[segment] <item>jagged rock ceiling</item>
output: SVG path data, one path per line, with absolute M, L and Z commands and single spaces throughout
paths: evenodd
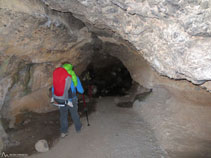
M 141 0 L 75 0 L 71 1 L 67 0 L 43 0 L 43 2 L 51 8 L 57 10 L 65 12 L 72 12 L 74 16 L 80 19 L 86 23 L 92 24 L 96 27 L 103 29 L 109 29 L 117 33 L 122 38 L 129 41 L 151 65 L 161 74 L 176 79 L 187 79 L 195 83 L 203 83 L 203 82 L 211 79 L 211 49 L 210 40 L 211 30 L 210 11 L 211 1 L 203 0 Z
M 1 43 L 10 43 L 6 48 L 1 46 L 1 52 L 5 52 L 5 49 L 16 43 L 16 50 L 20 47 L 24 48 L 18 44 L 17 40 L 12 33 L 19 30 L 14 29 L 21 26 L 25 29 L 25 34 L 31 33 L 35 33 L 44 26 L 50 26 L 51 23 L 55 23 L 56 27 L 53 28 L 54 35 L 48 31 L 44 31 L 38 35 L 37 41 L 27 40 L 23 34 L 24 39 L 26 44 L 35 45 L 31 43 L 37 42 L 37 48 L 40 41 L 41 49 L 44 44 L 47 50 L 68 50 L 71 46 L 67 43 L 75 39 L 76 41 L 77 32 L 82 26 L 75 28 L 71 26 L 72 22 L 69 17 L 72 14 L 85 23 L 88 28 L 92 31 L 100 32 L 98 30 L 110 31 L 110 36 L 118 36 L 123 39 L 129 41 L 150 64 L 154 68 L 161 74 L 176 79 L 186 79 L 192 81 L 193 83 L 200 84 L 211 79 L 211 51 L 210 39 L 211 31 L 210 20 L 211 2 L 206 0 L 179 0 L 175 1 L 171 0 L 109 0 L 43 0 L 41 2 L 37 0 L 25 1 L 12 0 L 9 2 L 1 0 L 0 7 L 6 9 L 1 9 L 1 13 L 5 17 L 11 17 L 4 21 L 1 20 L 4 24 L 3 34 L 11 33 L 6 39 L 2 38 Z M 12 29 L 6 29 L 12 20 L 17 18 Z M 46 34 L 51 40 L 47 39 L 48 42 L 41 40 Z M 68 29 L 68 31 L 60 31 L 62 29 Z M 64 44 L 59 45 L 58 41 Z M 14 43 L 10 40 L 16 40 Z M 34 46 L 28 46 L 29 49 Z M 63 28 L 62 25 L 67 25 Z M 28 53 L 29 50 L 24 51 Z

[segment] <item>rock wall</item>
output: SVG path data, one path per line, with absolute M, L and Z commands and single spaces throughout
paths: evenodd
M 9 1 L 5 0 L 0 0 L 0 105 L 1 117 L 7 118 L 11 120 L 10 125 L 11 129 L 14 126 L 15 120 L 14 116 L 21 112 L 28 111 L 44 112 L 55 109 L 49 105 L 48 89 L 52 83 L 52 73 L 53 69 L 65 61 L 70 61 L 76 66 L 76 70 L 79 74 L 84 69 L 91 53 L 92 53 L 92 49 L 87 49 L 92 47 L 91 40 L 91 34 L 82 22 L 73 17 L 71 13 L 65 13 L 54 10 L 48 9 L 42 1 L 36 0 L 13 0 Z M 6 137 L 4 130 L 0 123 L 0 132 L 2 137 Z M 0 145 L 0 150 L 2 149 L 2 145 Z M 80 66 L 82 62 L 84 66 Z
M 87 42 L 91 48 L 91 35 L 82 22 L 73 17 L 71 13 L 64 13 L 48 9 L 40 0 L 26 0 L 22 1 L 18 0 L 10 0 L 12 1 L 1 0 L 0 4 L 0 83 L 1 90 L 0 91 L 0 107 L 4 106 L 2 110 L 2 114 L 8 117 L 9 109 L 16 109 L 20 103 L 23 108 L 23 102 L 30 107 L 31 103 L 30 99 L 25 99 L 27 95 L 31 96 L 34 93 L 36 100 L 33 104 L 37 104 L 39 106 L 39 98 L 44 94 L 36 92 L 44 88 L 48 89 L 52 81 L 51 75 L 54 68 L 58 66 L 65 61 L 70 61 L 76 66 L 81 63 L 90 56 L 91 49 L 87 50 L 86 54 L 81 50 L 87 47 Z M 47 96 L 46 92 L 44 96 Z M 44 109 L 40 109 L 41 112 Z

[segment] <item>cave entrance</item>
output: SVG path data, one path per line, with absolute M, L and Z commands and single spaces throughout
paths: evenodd
M 83 86 L 85 90 L 85 94 L 89 96 L 95 97 L 114 96 L 121 96 L 126 95 L 129 89 L 131 88 L 132 84 L 132 79 L 129 72 L 119 59 L 108 54 L 96 53 L 95 53 L 91 61 L 81 76 Z

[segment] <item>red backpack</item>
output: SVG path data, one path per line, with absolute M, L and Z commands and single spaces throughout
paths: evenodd
M 53 82 L 54 94 L 53 96 L 55 100 L 68 100 L 68 90 L 70 89 L 71 81 L 71 75 L 69 74 L 68 73 L 64 68 L 60 67 L 58 68 L 56 68 L 53 73 Z

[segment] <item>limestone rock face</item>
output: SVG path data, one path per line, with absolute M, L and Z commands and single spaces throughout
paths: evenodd
M 150 64 L 155 69 L 161 74 L 176 79 L 186 79 L 191 81 L 194 83 L 199 84 L 211 79 L 211 47 L 210 43 L 211 29 L 211 2 L 206 0 L 193 0 L 189 1 L 183 0 L 117 0 L 78 0 L 74 1 L 64 0 L 42 0 L 51 8 L 57 10 L 68 12 L 72 12 L 74 16 L 82 20 L 86 24 L 95 24 L 96 28 L 111 30 L 118 34 L 121 38 L 129 41 Z
M 85 55 L 82 49 L 88 48 L 86 44 L 91 42 L 90 34 L 88 30 L 82 22 L 73 17 L 71 13 L 65 13 L 49 9 L 41 0 L 13 0 L 9 1 L 5 0 L 1 0 L 0 3 L 0 109 L 2 114 L 6 117 L 10 117 L 17 114 L 20 109 L 34 109 L 38 112 L 46 111 L 46 109 L 52 109 L 48 103 L 47 89 L 52 85 L 52 72 L 54 68 L 60 66 L 61 63 L 65 61 L 69 61 L 76 65 L 82 62 L 90 56 L 92 49 L 87 50 Z

